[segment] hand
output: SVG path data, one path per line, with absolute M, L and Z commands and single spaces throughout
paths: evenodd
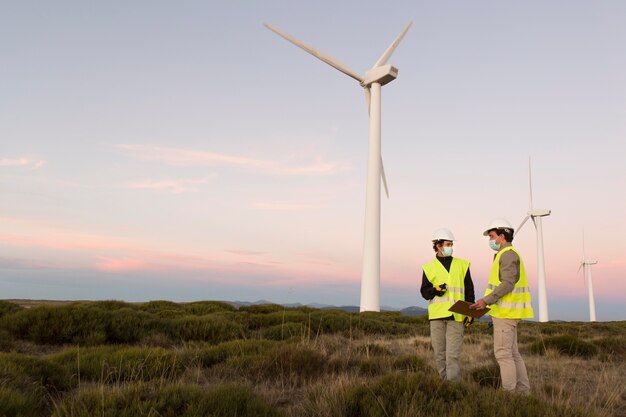
M 448 284 L 444 283 L 434 287 L 435 292 L 434 292 L 436 296 L 443 296 L 445 293 L 447 289 L 447 285 Z
M 485 299 L 481 299 L 469 306 L 470 309 L 479 310 L 484 310 L 486 307 L 486 302 L 483 300 Z
M 474 318 L 469 316 L 465 316 L 463 320 L 463 325 L 464 323 L 465 328 L 468 328 L 473 324 Z

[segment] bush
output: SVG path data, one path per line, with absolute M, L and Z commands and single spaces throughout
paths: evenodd
M 592 341 L 592 344 L 598 348 L 600 357 L 604 361 L 608 361 L 613 360 L 617 361 L 622 362 L 626 361 L 626 342 L 623 337 L 605 337 L 600 339 Z
M 50 399 L 59 392 L 69 391 L 71 379 L 69 374 L 60 366 L 36 357 L 14 353 L 0 355 L 0 393 L 0 416 L 25 415 L 23 416 L 42 414 L 51 407 Z
M 317 350 L 304 346 L 288 343 L 290 344 L 281 344 L 272 349 L 255 355 L 237 356 L 231 356 L 224 362 L 224 366 L 236 374 L 248 377 L 252 382 L 257 383 L 264 381 L 275 382 L 292 386 L 299 386 L 323 376 L 326 370 L 327 358 Z
M 392 363 L 392 368 L 399 371 L 414 372 L 421 371 L 428 372 L 431 368 L 427 362 L 422 358 L 415 355 L 409 355 L 411 354 L 397 357 Z
M 265 314 L 282 311 L 288 308 L 281 305 L 275 304 L 257 304 L 257 305 L 239 306 L 239 311 L 247 312 L 253 314 Z
M 156 380 L 170 381 L 184 373 L 185 366 L 190 360 L 183 356 L 161 348 L 100 346 L 89 348 L 71 348 L 50 356 L 49 360 L 53 363 L 63 367 L 70 374 L 83 381 L 106 383 L 113 383 Z
M 471 385 L 443 381 L 435 374 L 430 375 L 419 372 L 415 374 L 405 374 L 397 373 L 379 377 L 361 385 L 344 388 L 342 386 L 324 387 L 311 392 L 298 411 L 302 417 L 324 416 L 351 417 L 407 416 L 411 415 L 420 416 L 455 417 L 462 416 L 473 417 L 498 415 L 520 417 L 581 417 L 590 415 L 588 410 L 581 411 L 569 406 L 559 407 L 532 397 L 517 396 L 501 391 L 487 390 Z
M 23 309 L 22 307 L 21 307 L 17 304 L 11 302 L 5 301 L 0 301 L 0 317 L 1 317 L 12 314 Z
M 169 324 L 169 337 L 175 340 L 188 341 L 203 341 L 214 344 L 238 338 L 245 334 L 243 326 L 241 324 L 217 315 L 209 315 L 205 316 L 187 316 L 171 320 Z
M 67 344 L 95 345 L 107 342 L 112 343 L 132 343 L 147 335 L 155 325 L 155 321 L 149 314 L 127 306 L 120 302 L 99 302 L 93 304 L 81 303 L 59 306 L 52 306 L 44 305 L 29 309 L 22 310 L 0 320 L 0 327 L 10 332 L 14 337 L 32 341 L 36 343 L 58 345 Z M 110 306 L 113 310 L 104 310 L 97 306 Z
M 284 324 L 280 324 L 266 328 L 261 331 L 261 335 L 264 339 L 280 341 L 289 339 L 293 337 L 303 337 L 308 335 L 308 330 L 303 323 L 295 323 L 289 322 Z
M 472 379 L 476 382 L 481 386 L 485 387 L 498 388 L 501 386 L 501 381 L 499 365 L 496 363 L 489 365 L 472 369 L 471 374 Z
M 235 356 L 246 356 L 263 354 L 274 348 L 277 343 L 269 341 L 247 339 L 249 340 L 238 340 L 221 343 L 218 345 L 202 349 L 196 354 L 202 366 L 209 367 L 225 361 L 229 358 Z
M 33 399 L 27 395 L 10 387 L 4 386 L 0 386 L 0 416 L 35 417 L 41 414 L 41 411 L 37 410 L 37 408 L 33 407 Z
M 560 354 L 564 354 L 570 356 L 576 356 L 588 358 L 597 354 L 597 347 L 590 343 L 581 340 L 574 336 L 568 335 L 563 335 L 561 336 L 554 336 L 545 338 L 534 343 L 529 346 L 530 351 L 535 354 L 544 355 L 548 349 L 557 350 Z
M 201 416 L 224 417 L 230 416 L 245 417 L 280 417 L 282 414 L 245 386 L 231 385 L 220 386 L 209 390 L 195 385 L 186 385 L 178 384 L 166 386 L 160 386 L 140 383 L 118 388 L 100 388 L 96 387 L 83 390 L 76 394 L 64 399 L 54 412 L 53 417 L 91 417 L 97 415 L 105 415 L 111 417 L 134 417 L 147 415 L 165 417 L 194 417 Z
M 236 308 L 232 305 L 228 303 L 216 301 L 198 301 L 196 302 L 186 303 L 182 304 L 183 310 L 189 314 L 198 315 L 205 315 L 214 313 L 219 312 L 227 312 L 236 311 Z

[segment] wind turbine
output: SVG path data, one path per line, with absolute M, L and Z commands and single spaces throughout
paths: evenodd
M 588 290 L 589 304 L 589 308 L 590 322 L 595 322 L 596 320 L 595 298 L 594 298 L 592 278 L 592 270 L 591 266 L 596 264 L 599 262 L 596 260 L 587 260 L 585 252 L 584 230 L 583 232 L 583 258 L 579 267 L 578 272 L 580 272 L 581 267 L 583 270 L 583 275 L 586 275 Z
M 319 51 L 270 25 L 264 24 L 269 29 L 290 42 L 343 73 L 358 81 L 360 86 L 364 89 L 369 115 L 369 133 L 365 219 L 362 268 L 360 311 L 380 311 L 380 184 L 382 180 L 388 198 L 388 190 L 381 155 L 381 87 L 397 78 L 398 69 L 386 63 L 412 24 L 411 21 L 395 39 L 369 71 L 362 75 L 355 72 L 344 64 L 324 53 Z
M 529 218 L 533 221 L 536 230 L 537 248 L 537 266 L 538 288 L 539 322 L 545 322 L 549 321 L 545 273 L 544 250 L 543 243 L 542 222 L 541 218 L 550 215 L 551 210 L 547 209 L 537 209 L 533 208 L 532 188 L 531 167 L 531 161 L 529 156 L 529 188 L 530 192 L 529 197 L 529 209 L 526 216 L 514 233 L 514 237 L 518 233 Z

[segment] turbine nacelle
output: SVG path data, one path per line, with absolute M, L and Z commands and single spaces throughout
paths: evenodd
M 398 75 L 398 69 L 389 64 L 377 67 L 375 67 L 368 71 L 363 78 L 361 85 L 363 87 L 367 87 L 374 83 L 377 83 L 383 86 L 396 79 Z
M 529 216 L 534 217 L 542 217 L 547 216 L 551 214 L 551 210 L 547 209 L 532 209 L 527 212 L 528 217 Z

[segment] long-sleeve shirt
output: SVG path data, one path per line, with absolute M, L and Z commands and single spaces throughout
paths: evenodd
M 500 256 L 499 265 L 499 274 L 500 284 L 488 295 L 483 298 L 487 305 L 496 303 L 499 299 L 513 290 L 520 277 L 520 256 L 515 252 L 510 250 L 505 252 Z M 500 250 L 505 248 L 511 246 L 511 243 L 507 243 L 501 246 Z
M 468 267 L 464 280 L 464 287 L 465 301 L 473 303 L 475 300 L 474 285 L 471 276 L 470 270 Z M 423 271 L 422 278 L 422 282 L 420 292 L 423 298 L 427 300 L 432 300 L 435 296 L 435 291 L 434 287 Z M 437 260 L 439 260 L 444 267 L 449 272 L 453 257 L 442 257 L 436 256 Z M 454 319 L 452 313 L 451 316 L 444 319 Z

